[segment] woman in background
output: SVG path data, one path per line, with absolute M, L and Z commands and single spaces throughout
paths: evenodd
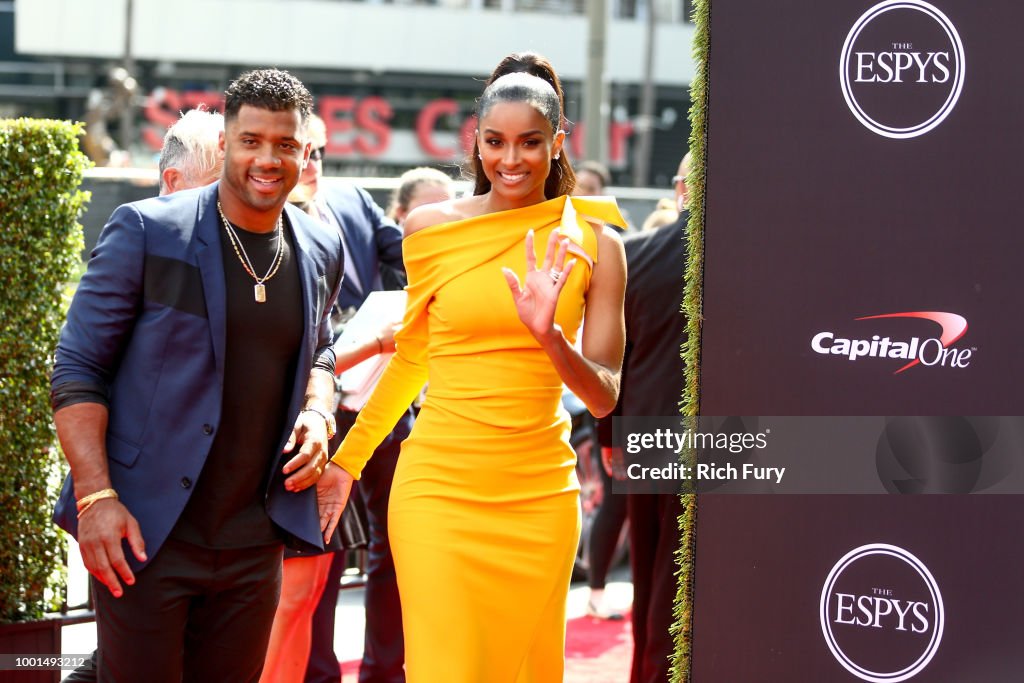
M 412 210 L 426 204 L 436 203 L 454 198 L 456 195 L 452 179 L 444 173 L 431 167 L 418 167 L 409 170 L 402 174 L 399 185 L 392 193 L 386 215 L 400 226 L 404 225 L 405 219 Z M 382 264 L 381 269 L 384 289 L 395 290 L 404 288 L 407 282 L 406 274 Z M 416 405 L 417 409 L 421 402 L 417 400 Z
M 405 219 L 412 210 L 420 206 L 445 201 L 455 197 L 454 187 L 451 178 L 441 171 L 430 167 L 418 167 L 409 170 L 402 174 L 399 185 L 392 194 L 386 214 L 399 225 L 404 225 Z
M 537 54 L 511 54 L 495 69 L 478 104 L 479 120 L 472 163 L 476 182 L 473 195 L 419 208 L 406 217 L 404 246 L 409 300 L 395 355 L 351 432 L 324 474 L 342 487 L 358 474 L 376 445 L 430 376 L 427 396 L 412 433 L 403 445 L 390 502 L 389 526 L 402 601 L 408 680 L 412 683 L 507 683 L 563 680 L 566 598 L 580 527 L 579 490 L 569 438 L 570 421 L 560 402 L 563 383 L 597 415 L 605 415 L 615 406 L 624 341 L 623 304 L 625 269 L 621 240 L 603 223 L 624 223 L 612 199 L 569 199 L 575 178 L 562 150 L 564 140 L 561 86 L 550 64 Z M 579 352 L 573 346 L 585 312 L 586 320 Z

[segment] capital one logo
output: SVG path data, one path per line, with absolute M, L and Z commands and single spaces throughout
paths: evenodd
M 884 137 L 900 139 L 916 137 L 932 130 L 946 118 L 955 106 L 963 88 L 965 65 L 963 45 L 954 25 L 939 9 L 922 0 L 887 0 L 872 7 L 857 20 L 848 34 L 842 50 L 839 71 L 843 96 L 853 115 L 870 130 Z
M 820 621 L 826 644 L 839 663 L 854 676 L 873 683 L 896 683 L 912 678 L 925 668 L 938 650 L 944 629 L 944 607 L 938 584 L 926 566 L 910 552 L 897 546 L 879 543 L 861 546 L 844 555 L 833 567 L 823 586 L 820 602 Z
M 894 319 L 916 319 L 929 321 L 939 327 L 937 336 L 892 337 L 873 333 L 869 339 L 863 334 L 848 338 L 829 330 L 817 332 L 811 339 L 811 349 L 821 355 L 842 357 L 850 361 L 856 361 L 860 358 L 898 359 L 904 361 L 892 374 L 899 374 L 918 365 L 964 369 L 970 365 L 975 348 L 960 348 L 953 345 L 965 335 L 968 327 L 967 320 L 959 314 L 939 311 L 910 311 L 858 317 L 855 321 Z

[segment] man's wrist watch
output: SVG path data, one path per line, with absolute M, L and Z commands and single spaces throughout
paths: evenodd
M 333 415 L 314 407 L 308 407 L 299 412 L 314 412 L 323 418 L 326 424 L 328 439 L 331 439 L 335 436 L 337 428 L 335 419 Z

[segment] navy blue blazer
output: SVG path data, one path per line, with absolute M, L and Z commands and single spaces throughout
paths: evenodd
M 370 292 L 381 287 L 373 285 L 379 281 L 380 264 L 384 264 L 404 272 L 402 257 L 402 231 L 383 211 L 364 190 L 347 183 L 322 180 L 323 185 L 321 192 L 330 210 L 342 228 L 345 244 L 356 270 L 361 286 L 357 286 L 353 277 L 346 278 L 337 302 L 344 308 L 360 307 Z
M 51 384 L 55 389 L 70 382 L 97 387 L 107 392 L 110 407 L 106 441 L 110 478 L 122 501 L 140 524 L 149 559 L 155 556 L 182 512 L 204 465 L 221 417 L 226 337 L 226 291 L 217 204 L 219 182 L 205 187 L 123 205 L 116 210 L 102 232 L 75 295 L 59 341 Z M 269 517 L 289 534 L 313 546 L 323 547 L 314 486 L 298 494 L 285 491 L 280 471 L 286 457 L 280 454 L 302 405 L 313 360 L 326 353 L 333 359 L 330 313 L 341 286 L 344 257 L 340 237 L 288 204 L 285 208 L 291 225 L 302 290 L 305 325 L 287 417 L 268 485 L 266 504 Z M 54 511 L 54 521 L 74 536 L 77 532 L 76 509 L 71 480 L 68 476 Z M 142 566 L 128 553 L 133 567 Z

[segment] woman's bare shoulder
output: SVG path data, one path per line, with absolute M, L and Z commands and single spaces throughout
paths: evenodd
M 477 215 L 478 197 L 471 196 L 447 200 L 442 202 L 420 206 L 412 210 L 408 215 L 403 225 L 404 233 L 406 237 L 425 228 L 440 224 L 461 220 Z
M 614 226 L 588 221 L 593 228 L 600 249 L 602 244 L 607 244 L 605 248 L 615 251 L 621 251 L 623 242 L 621 233 Z
M 597 239 L 598 259 L 599 270 L 625 273 L 625 252 L 622 237 L 618 230 L 611 226 L 591 222 Z M 600 267 L 603 262 L 604 268 Z

